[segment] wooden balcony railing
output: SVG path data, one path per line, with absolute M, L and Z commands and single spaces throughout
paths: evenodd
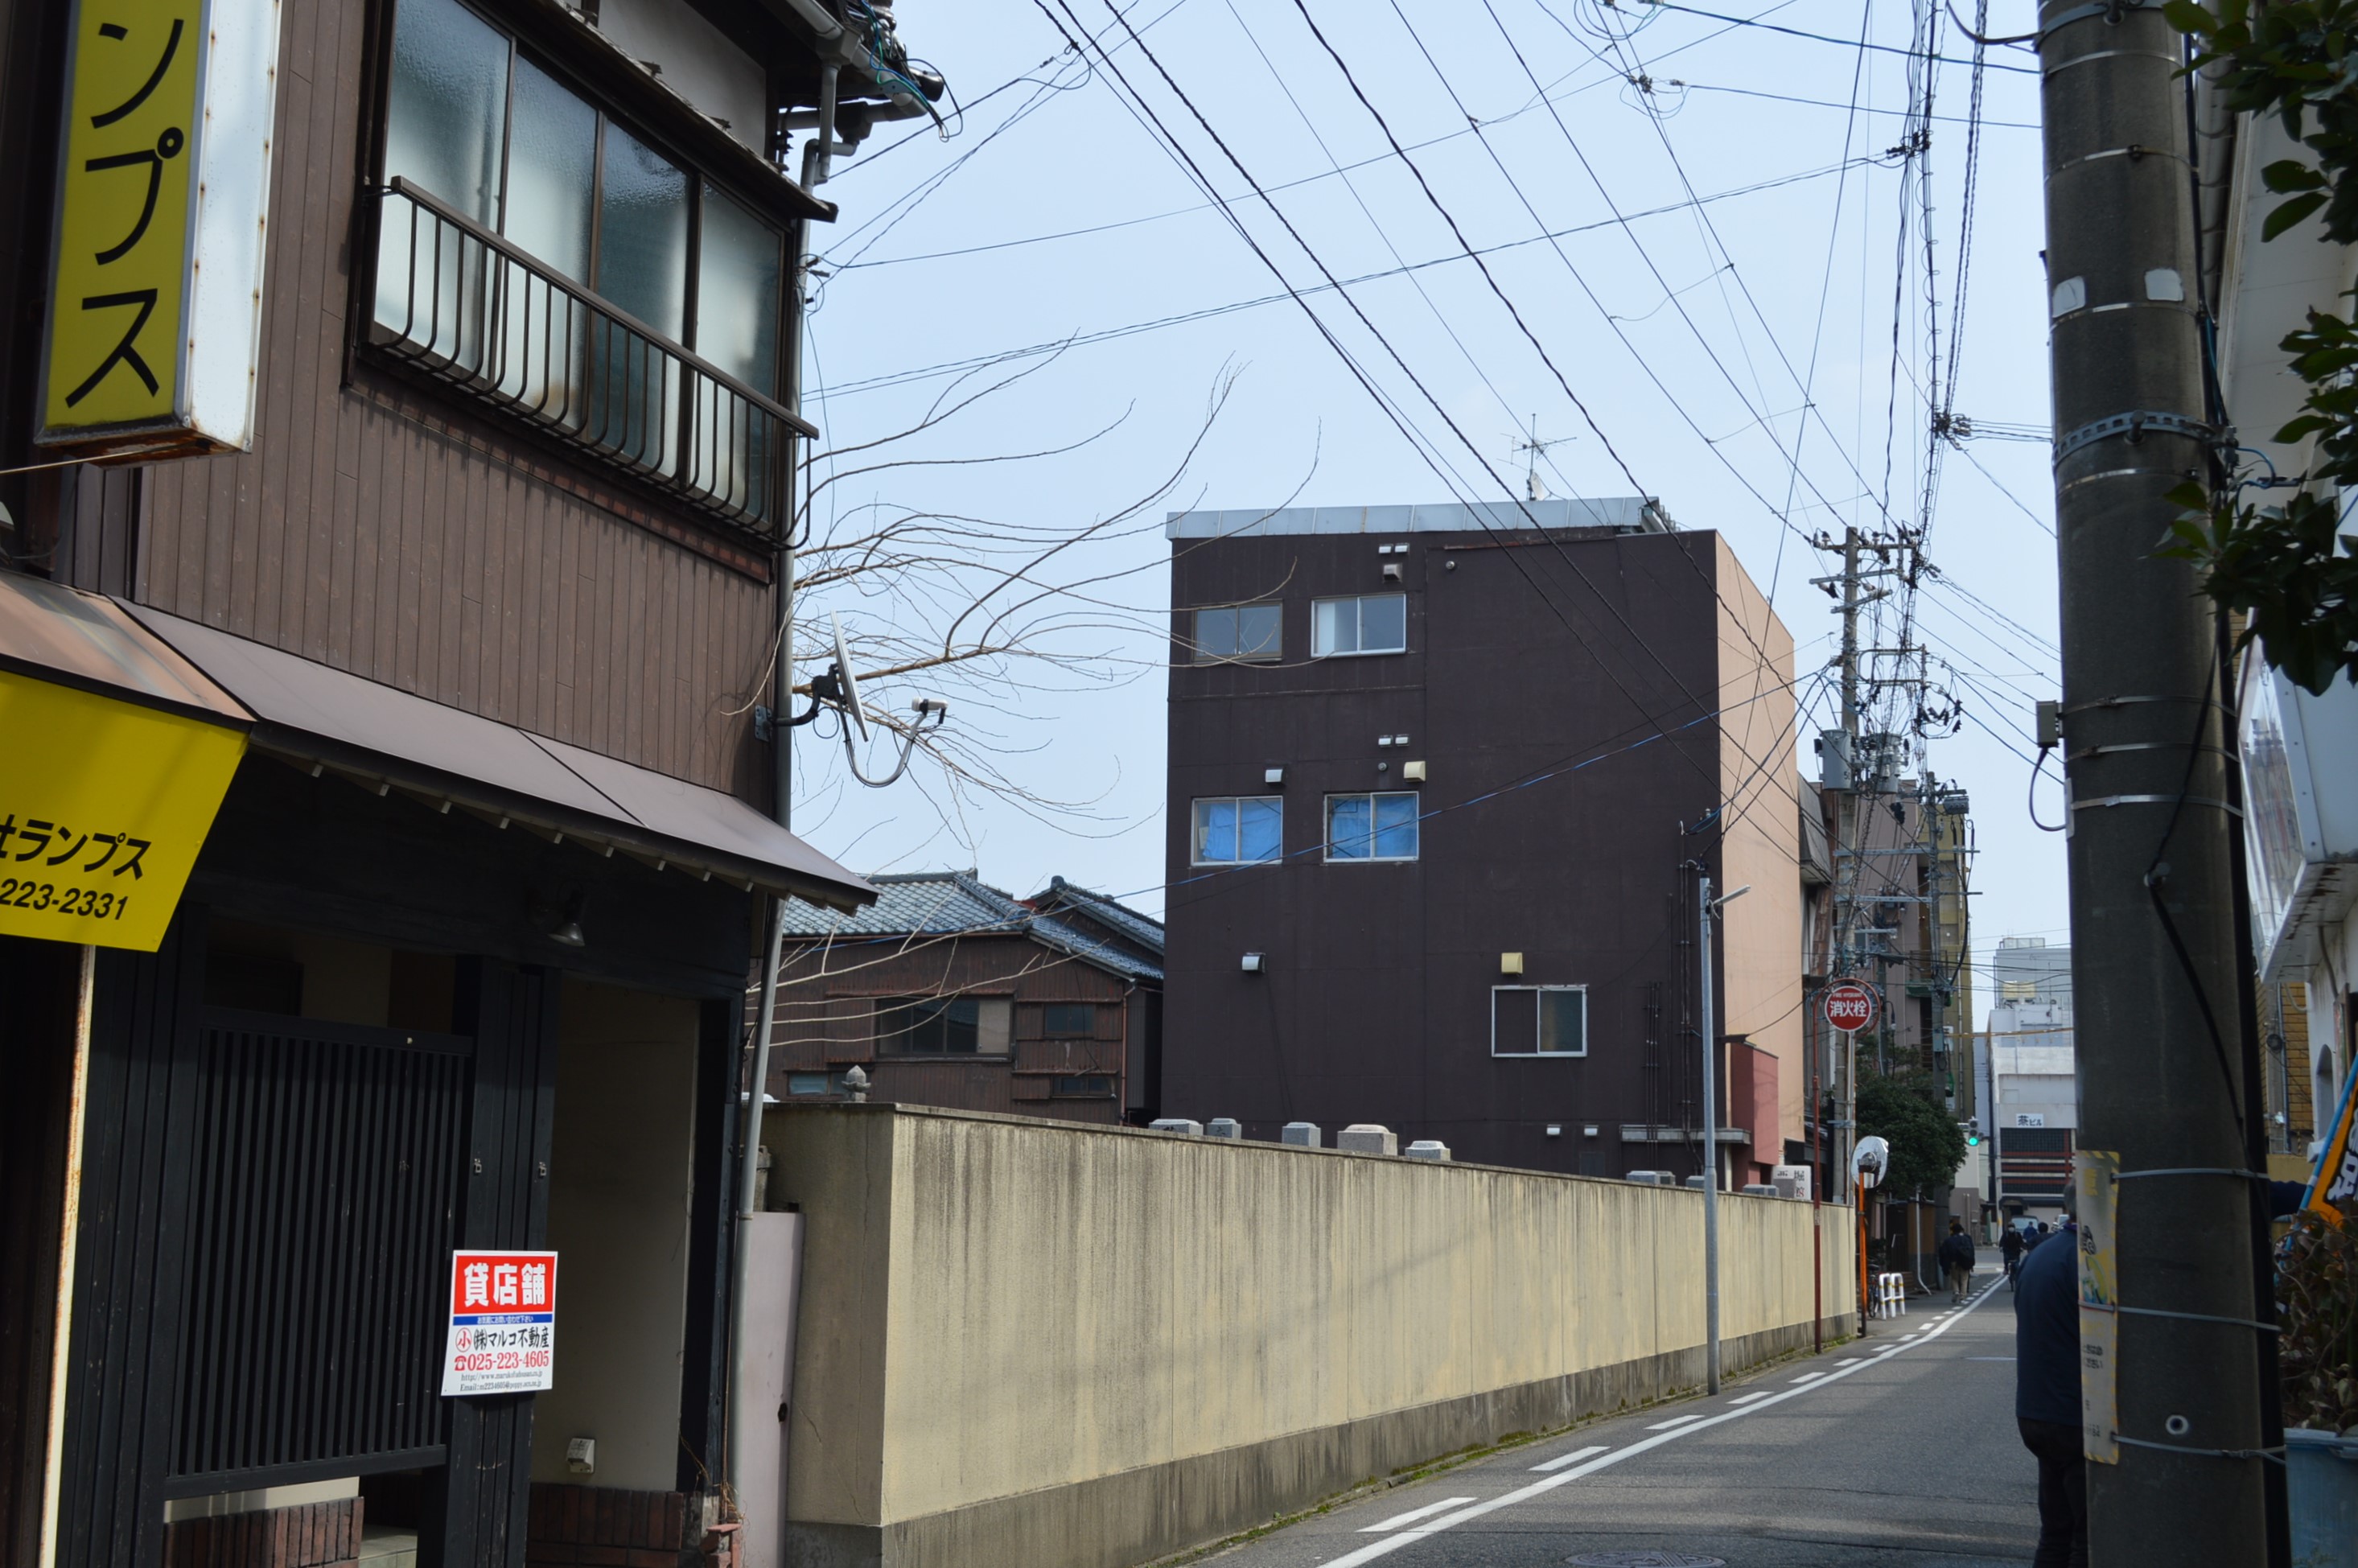
M 399 178 L 377 193 L 376 300 L 369 340 L 380 351 L 666 492 L 712 519 L 764 537 L 779 535 L 789 516 L 791 436 L 817 434 L 808 422 Z

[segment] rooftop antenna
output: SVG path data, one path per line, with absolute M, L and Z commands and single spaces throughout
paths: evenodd
M 1536 416 L 1533 416 L 1528 439 L 1519 434 L 1515 440 L 1514 450 L 1517 457 L 1528 452 L 1530 456 L 1527 465 L 1527 499 L 1534 503 L 1551 498 L 1536 470 L 1538 462 L 1552 446 L 1568 442 L 1575 438 L 1569 437 L 1541 439 L 1537 433 Z
M 946 704 L 936 698 L 921 698 L 913 703 L 914 721 L 893 727 L 901 730 L 902 742 L 898 762 L 892 773 L 882 778 L 871 778 L 861 771 L 852 738 L 855 727 L 863 741 L 871 736 L 870 709 L 860 695 L 847 641 L 838 617 L 830 612 L 834 660 L 826 674 L 814 676 L 810 683 L 813 703 L 811 711 L 792 720 L 798 725 L 816 717 L 822 705 L 834 708 L 841 718 L 840 730 L 849 769 L 857 781 L 871 788 L 882 788 L 897 781 L 906 770 L 922 730 L 929 726 L 938 729 L 946 719 Z

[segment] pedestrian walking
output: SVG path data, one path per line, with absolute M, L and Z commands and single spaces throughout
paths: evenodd
M 2003 1227 L 1998 1245 L 2001 1253 L 2005 1274 L 2010 1288 L 2015 1287 L 2025 1249 L 2025 1242 L 2019 1228 L 2010 1223 Z
M 1952 1291 L 1952 1303 L 1963 1303 L 1971 1293 L 1972 1278 L 1977 1259 L 1977 1249 L 1959 1219 L 1952 1218 L 1949 1232 L 1940 1246 L 1938 1255 Z
M 2084 1568 L 2088 1561 L 2086 1487 L 2081 1422 L 2077 1235 L 2067 1209 L 2062 1228 L 2053 1234 L 2063 1245 L 2033 1246 L 2019 1266 L 2015 1303 L 2017 1316 L 2017 1424 L 2022 1440 L 2037 1461 L 2040 1531 L 2032 1568 Z

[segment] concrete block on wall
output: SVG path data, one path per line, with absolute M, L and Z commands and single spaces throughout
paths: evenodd
M 1656 1185 L 1670 1184 L 1671 1180 L 1670 1173 L 1652 1170 L 1639 1170 L 1627 1173 L 1627 1181 L 1637 1184 Z
M 1405 1152 L 1406 1158 L 1439 1162 L 1445 1162 L 1451 1160 L 1451 1152 L 1445 1144 L 1434 1140 L 1418 1140 L 1411 1142 Z
M 1304 1121 L 1293 1121 L 1285 1124 L 1281 1131 L 1281 1141 L 1286 1144 L 1312 1148 L 1322 1147 L 1323 1133 L 1320 1125 Z
M 1240 1122 L 1230 1118 L 1214 1118 L 1205 1124 L 1204 1130 L 1206 1136 L 1232 1140 L 1242 1140 L 1242 1130 Z
M 1346 1127 L 1337 1136 L 1336 1146 L 1340 1151 L 1393 1155 L 1398 1152 L 1396 1136 L 1390 1130 L 1377 1124 L 1355 1123 Z
M 1203 1124 L 1191 1119 L 1162 1119 L 1152 1121 L 1150 1125 L 1152 1130 L 1195 1136 L 1201 1136 L 1205 1130 Z

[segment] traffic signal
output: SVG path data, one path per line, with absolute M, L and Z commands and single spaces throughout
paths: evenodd
M 1964 1137 L 1964 1141 L 1968 1148 L 1977 1148 L 1982 1141 L 1982 1136 L 1974 1124 L 1967 1122 L 1959 1122 L 1959 1127 Z

